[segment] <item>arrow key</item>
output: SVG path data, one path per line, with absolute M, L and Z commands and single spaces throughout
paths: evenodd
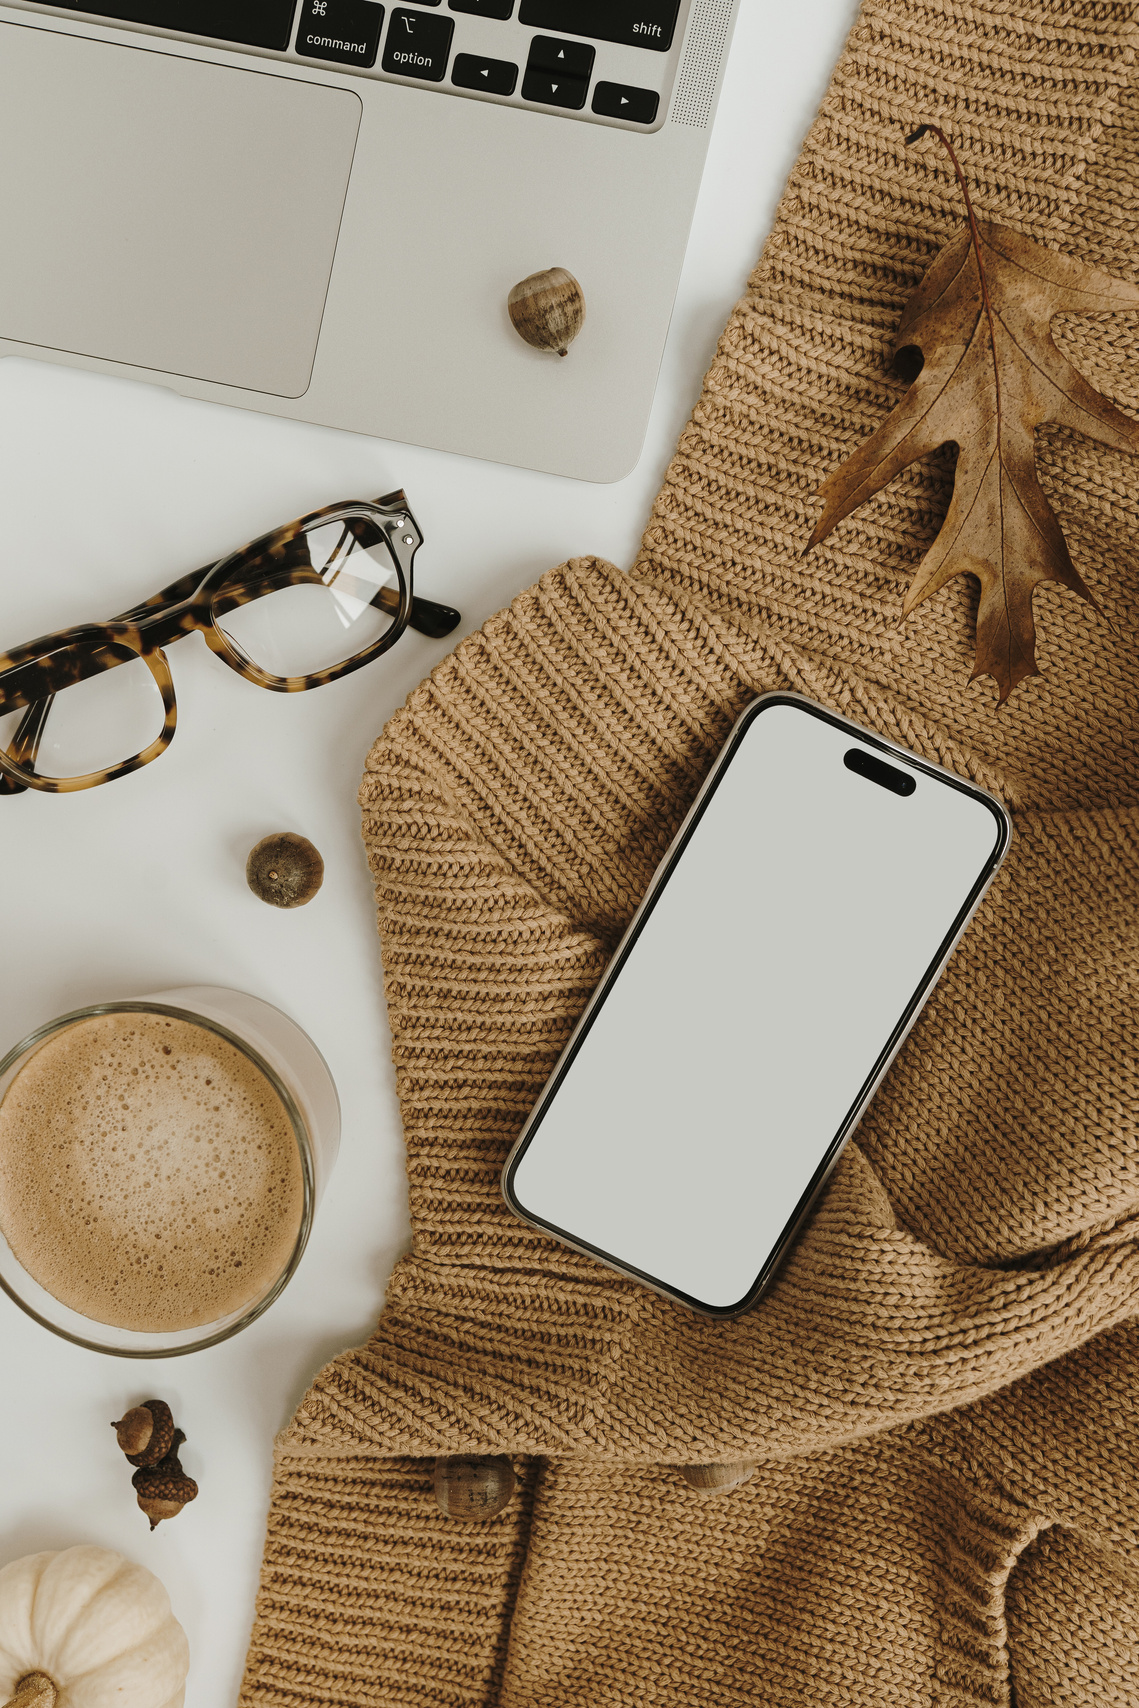
M 582 78 L 588 80 L 592 74 L 596 51 L 590 44 L 538 35 L 533 38 L 527 64 L 527 71 L 541 71 Z
M 455 86 L 500 96 L 510 96 L 515 92 L 518 76 L 518 66 L 514 63 L 467 54 L 461 52 L 455 56 L 451 80 Z
M 659 93 L 650 90 L 601 81 L 596 86 L 592 102 L 592 112 L 604 116 L 641 124 L 651 124 L 655 120 L 659 105 Z
M 583 77 L 564 75 L 535 70 L 528 66 L 522 85 L 522 95 L 525 100 L 549 106 L 578 110 L 584 108 L 589 81 Z

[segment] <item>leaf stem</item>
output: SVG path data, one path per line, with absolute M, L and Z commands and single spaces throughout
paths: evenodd
M 906 138 L 907 147 L 927 134 L 935 134 L 949 156 L 964 199 L 990 338 L 990 347 L 994 384 L 998 468 L 998 499 L 1003 553 L 1004 525 L 1003 456 L 1003 416 L 1001 382 L 994 317 L 982 254 L 978 227 L 966 179 L 954 149 L 940 126 L 933 124 L 923 124 Z M 1007 583 L 1002 573 L 1002 581 L 1006 618 L 1011 627 L 1012 618 L 1008 608 Z M 1001 700 L 1007 699 L 1008 689 L 1001 694 Z
M 916 142 L 928 134 L 935 134 L 948 154 L 958 181 L 966 208 L 973 249 L 975 254 L 983 303 L 989 328 L 995 383 L 998 424 L 1001 416 L 1000 376 L 998 360 L 994 319 L 982 254 L 978 227 L 966 179 L 954 149 L 940 126 L 924 123 L 905 138 L 907 146 Z

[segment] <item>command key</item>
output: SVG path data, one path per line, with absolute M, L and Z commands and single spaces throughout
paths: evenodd
M 384 16 L 384 6 L 376 0 L 304 0 L 296 41 L 297 54 L 336 63 L 368 68 L 375 64 Z

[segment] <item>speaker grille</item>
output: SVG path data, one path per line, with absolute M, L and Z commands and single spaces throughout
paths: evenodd
M 683 59 L 673 97 L 670 116 L 674 123 L 699 128 L 707 127 L 713 109 L 719 72 L 731 27 L 734 0 L 696 0 L 686 41 Z

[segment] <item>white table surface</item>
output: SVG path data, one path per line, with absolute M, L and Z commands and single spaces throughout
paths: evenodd
M 174 745 L 157 763 L 115 784 L 75 795 L 0 797 L 0 1053 L 46 1018 L 90 1002 L 192 983 L 231 985 L 273 1001 L 309 1031 L 330 1063 L 344 1105 L 341 1155 L 300 1270 L 276 1306 L 236 1340 L 191 1357 L 142 1365 L 78 1349 L 48 1334 L 0 1294 L 0 1564 L 32 1551 L 95 1542 L 148 1565 L 163 1579 L 192 1645 L 187 1708 L 225 1708 L 236 1701 L 258 1577 L 274 1434 L 289 1418 L 316 1369 L 370 1333 L 392 1264 L 410 1242 L 404 1163 L 368 871 L 360 842 L 355 794 L 365 752 L 387 718 L 450 646 L 409 633 L 382 663 L 318 691 L 291 697 L 258 692 L 213 658 L 198 636 L 170 649 L 180 717 Z M 0 362 L 0 648 L 81 619 L 100 619 L 264 530 L 332 500 L 405 487 L 427 539 L 417 561 L 417 589 L 459 606 L 467 633 L 548 568 L 574 554 L 597 553 L 627 567 L 719 334 L 769 228 L 777 201 L 856 11 L 855 0 L 815 0 L 789 7 L 744 0 L 645 449 L 632 476 L 604 488 L 225 409 L 147 387 L 16 359 Z M 196 1503 L 150 1536 L 107 1421 L 152 1392 L 166 1399 L 189 1437 L 183 1461 L 202 1489 Z M 311 836 L 326 859 L 325 887 L 307 908 L 285 913 L 257 902 L 243 882 L 246 852 L 263 834 L 283 828 Z

